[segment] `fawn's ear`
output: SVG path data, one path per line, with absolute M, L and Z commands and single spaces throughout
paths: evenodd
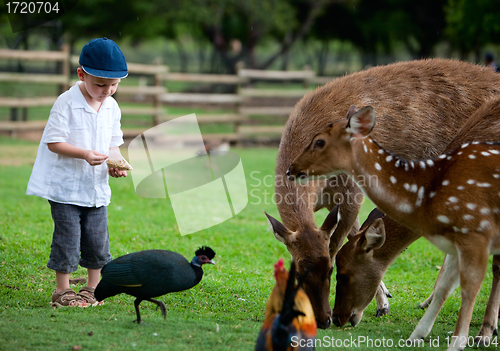
M 355 112 L 349 116 L 349 113 L 354 106 L 351 106 L 348 113 L 348 121 L 346 129 L 347 132 L 353 134 L 354 137 L 363 138 L 369 135 L 373 128 L 375 124 L 375 112 L 371 106 L 367 106 Z
M 385 227 L 382 218 L 377 218 L 368 228 L 365 232 L 364 235 L 365 240 L 363 242 L 362 247 L 367 253 L 373 250 L 380 248 L 385 242 L 386 237 L 385 232 Z

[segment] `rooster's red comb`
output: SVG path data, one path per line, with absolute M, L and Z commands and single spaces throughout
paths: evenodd
M 281 258 L 274 266 L 274 271 L 275 279 L 277 279 L 279 274 L 287 270 L 285 269 L 284 264 L 284 260 Z

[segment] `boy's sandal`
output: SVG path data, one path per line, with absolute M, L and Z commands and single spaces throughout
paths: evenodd
M 76 293 L 73 289 L 65 289 L 58 293 L 54 292 L 52 295 L 52 300 L 51 305 L 54 307 L 73 307 L 75 306 L 84 308 L 89 306 L 87 302 L 79 296 Z
M 95 306 L 104 304 L 104 301 L 99 302 L 95 297 L 94 292 L 95 292 L 95 288 L 85 286 L 80 289 L 80 290 L 77 295 L 83 299 L 85 301 L 91 306 Z

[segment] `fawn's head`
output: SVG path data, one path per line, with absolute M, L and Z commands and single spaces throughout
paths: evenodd
M 332 319 L 335 325 L 340 327 L 350 322 L 352 326 L 356 326 L 360 321 L 363 315 L 365 309 L 373 299 L 382 280 L 384 273 L 387 268 L 385 261 L 375 256 L 375 252 L 383 246 L 386 238 L 385 231 L 385 226 L 382 218 L 384 214 L 376 208 L 371 212 L 369 216 L 355 236 L 349 238 L 349 240 L 342 248 L 337 255 L 336 259 L 337 273 L 336 279 L 337 279 L 334 309 L 332 315 Z
M 327 129 L 315 136 L 312 141 L 298 157 L 291 164 L 287 172 L 288 179 L 305 179 L 311 177 L 328 174 L 344 170 L 350 171 L 352 168 L 351 146 L 350 141 L 353 138 L 363 138 L 369 135 L 375 124 L 375 112 L 371 106 L 367 106 L 359 110 L 355 106 L 351 106 L 347 114 L 347 119 L 335 122 L 328 125 Z

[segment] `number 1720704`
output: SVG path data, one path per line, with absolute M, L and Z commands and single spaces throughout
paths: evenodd
M 492 345 L 496 346 L 500 345 L 498 341 L 497 336 L 492 337 L 494 338 L 479 336 L 476 337 L 472 336 L 467 337 L 461 336 L 449 336 L 445 338 L 447 342 L 448 347 L 452 346 L 453 347 L 458 347 L 462 348 L 469 347 L 473 347 L 474 345 L 481 344 L 485 346 L 483 347 L 488 347 Z
M 52 13 L 59 13 L 59 6 L 58 2 L 6 2 L 7 12 L 10 14 L 33 14 L 38 13 L 36 14 L 45 13 L 47 14 Z

